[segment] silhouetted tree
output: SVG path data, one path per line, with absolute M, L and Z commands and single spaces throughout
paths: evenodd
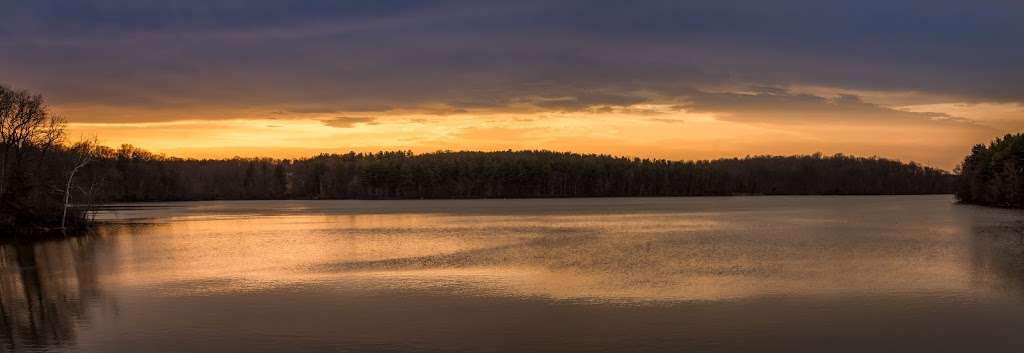
M 1024 207 L 1024 134 L 1007 135 L 991 142 L 988 146 L 977 144 L 957 169 L 959 177 L 956 186 L 955 195 L 960 202 L 966 203 L 1019 208 Z
M 12 230 L 28 227 L 52 227 L 60 224 L 65 210 L 63 199 L 70 197 L 71 188 L 67 187 L 71 169 L 68 161 L 81 155 L 74 149 L 63 145 L 65 120 L 49 112 L 41 96 L 0 86 L 0 233 L 8 233 Z M 70 225 L 77 226 L 84 219 L 80 209 L 74 209 L 68 220 Z

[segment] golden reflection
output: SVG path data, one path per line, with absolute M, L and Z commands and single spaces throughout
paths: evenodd
M 266 307 L 293 315 L 334 310 L 370 297 L 381 305 L 423 306 L 439 294 L 454 303 L 540 303 L 545 311 L 552 302 L 637 304 L 671 302 L 691 309 L 730 301 L 775 298 L 811 303 L 834 301 L 883 309 L 892 300 L 929 306 L 950 302 L 1011 303 L 1024 297 L 1024 224 L 1015 212 L 953 205 L 942 197 L 865 198 L 596 199 L 533 201 L 496 200 L 420 202 L 218 202 L 179 204 L 177 208 L 135 210 L 127 223 L 102 226 L 97 235 L 31 244 L 1 244 L 0 249 L 0 342 L 7 351 L 44 351 L 61 348 L 103 351 L 89 335 L 116 337 L 124 332 L 116 323 L 142 319 L 151 332 L 165 332 L 161 321 L 170 309 L 211 306 L 227 312 L 258 313 Z M 223 332 L 222 321 L 207 318 L 210 332 Z M 124 303 L 126 317 L 119 317 L 118 298 Z M 399 213 L 369 212 L 382 206 Z M 363 323 L 337 319 L 357 327 Z
M 125 286 L 162 285 L 170 295 L 257 290 L 297 284 L 323 284 L 374 287 L 446 287 L 507 296 L 608 301 L 723 300 L 768 296 L 950 293 L 955 296 L 979 291 L 971 283 L 970 251 L 965 236 L 970 229 L 958 223 L 899 225 L 891 209 L 880 208 L 867 214 L 878 219 L 851 221 L 845 210 L 805 210 L 767 209 L 714 212 L 582 214 L 517 214 L 511 215 L 438 213 L 278 215 L 257 217 L 238 215 L 175 216 L 158 225 L 146 227 L 115 227 L 107 230 L 124 248 L 137 241 L 147 245 L 124 250 L 115 282 Z

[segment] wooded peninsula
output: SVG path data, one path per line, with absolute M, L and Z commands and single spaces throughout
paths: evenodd
M 1008 135 L 995 140 L 988 145 L 975 145 L 958 170 L 959 177 L 955 192 L 956 197 L 960 202 L 1001 207 L 1024 208 L 1024 134 Z

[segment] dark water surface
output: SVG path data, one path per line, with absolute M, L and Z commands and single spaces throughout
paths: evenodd
M 955 205 L 949 196 L 902 197 L 780 197 L 418 201 L 267 201 L 168 203 L 105 213 L 100 217 L 117 221 L 92 236 L 26 245 L 0 244 L 0 350 L 19 352 L 530 352 L 638 351 L 763 352 L 1024 352 L 1024 212 Z

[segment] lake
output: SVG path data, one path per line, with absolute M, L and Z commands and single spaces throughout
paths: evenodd
M 29 244 L 0 245 L 0 348 L 15 352 L 661 352 L 1024 352 L 1024 212 L 954 204 L 950 195 L 929 196 L 527 199 L 523 200 L 293 201 L 245 201 L 136 204 L 98 214 L 107 222 L 91 236 Z

